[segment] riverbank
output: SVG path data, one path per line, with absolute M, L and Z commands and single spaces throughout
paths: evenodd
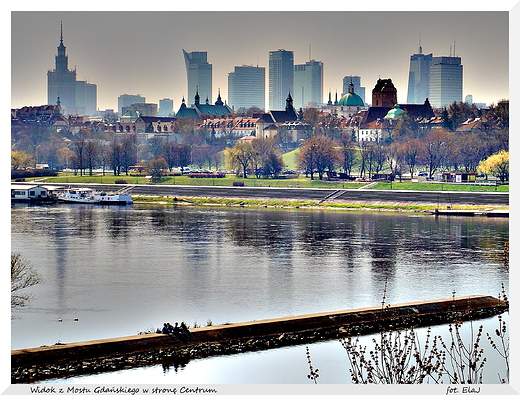
M 105 371 L 125 369 L 160 363 L 168 365 L 185 364 L 191 359 L 274 348 L 344 337 L 361 335 L 403 328 L 436 325 L 450 322 L 479 319 L 494 316 L 508 309 L 505 301 L 489 296 L 474 295 L 418 302 L 398 304 L 392 306 L 364 308 L 230 324 L 191 329 L 191 337 L 185 343 L 173 336 L 153 333 L 119 338 L 64 344 L 11 351 L 11 375 L 13 383 L 30 383 L 52 378 L 91 374 Z
M 166 196 L 150 195 L 146 196 L 142 195 L 133 196 L 134 203 L 153 204 L 189 205 L 200 206 L 213 206 L 263 208 L 286 209 L 304 209 L 319 210 L 328 209 L 332 210 L 371 211 L 386 211 L 411 212 L 429 214 L 434 214 L 440 211 L 441 215 L 447 212 L 453 215 L 472 215 L 476 213 L 483 213 L 488 216 L 493 216 L 493 213 L 501 213 L 496 216 L 508 216 L 509 206 L 490 206 L 486 205 L 478 206 L 473 205 L 469 206 L 443 206 L 439 211 L 439 205 L 433 204 L 413 204 L 398 202 L 382 201 L 377 204 L 364 201 L 346 202 L 325 202 L 288 199 L 283 200 L 263 199 L 214 198 L 208 197 L 203 198 L 195 197 L 186 197 L 182 198 Z

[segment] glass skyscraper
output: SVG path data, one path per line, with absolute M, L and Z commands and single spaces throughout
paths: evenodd
M 419 46 L 419 53 L 415 54 L 410 57 L 410 65 L 408 85 L 407 103 L 412 104 L 423 104 L 427 97 L 429 99 L 430 91 L 430 69 L 432 61 L 432 54 L 426 55 L 422 53 L 422 48 Z
M 463 95 L 463 68 L 460 57 L 450 56 L 442 56 L 440 57 L 433 57 L 430 69 L 430 87 L 429 100 L 432 106 L 436 108 L 441 108 L 449 105 L 455 102 L 461 102 Z
M 281 110 L 285 109 L 285 101 L 289 93 L 292 95 L 294 88 L 294 56 L 292 51 L 287 51 L 283 49 L 279 49 L 278 51 L 270 51 L 269 56 L 269 106 L 268 110 Z
M 303 64 L 294 66 L 294 94 L 292 94 L 294 105 L 297 108 L 303 107 L 309 105 L 317 105 L 323 102 L 323 64 L 321 61 L 311 60 Z
M 187 74 L 188 90 L 188 96 L 185 100 L 190 104 L 194 104 L 197 91 L 203 104 L 207 98 L 212 103 L 212 64 L 207 62 L 207 52 L 186 52 L 183 48 L 183 52 L 185 60 Z
M 234 72 L 228 73 L 228 105 L 232 107 L 236 110 L 240 108 L 244 108 L 257 107 L 263 110 L 265 107 L 265 67 L 251 66 L 234 66 Z

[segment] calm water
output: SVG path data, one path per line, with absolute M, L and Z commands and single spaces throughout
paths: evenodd
M 498 296 L 503 282 L 507 290 L 508 271 L 502 260 L 502 246 L 508 239 L 508 218 L 437 218 L 427 215 L 335 211 L 216 209 L 138 205 L 129 208 L 62 205 L 51 207 L 32 207 L 20 204 L 11 208 L 12 250 L 21 252 L 38 270 L 46 281 L 30 289 L 34 299 L 27 308 L 16 311 L 12 324 L 12 348 L 36 347 L 41 345 L 131 335 L 161 326 L 163 322 L 185 321 L 191 326 L 245 321 L 380 305 L 386 279 L 388 283 L 386 302 L 390 304 L 448 297 L 455 291 L 459 295 L 482 294 Z M 119 382 L 148 380 L 152 382 L 239 383 L 306 383 L 308 373 L 304 346 L 263 352 L 193 361 L 177 371 L 157 366 L 128 372 L 72 379 Z M 345 353 L 338 341 L 310 345 L 324 383 L 348 379 Z M 327 380 L 325 370 L 332 376 Z

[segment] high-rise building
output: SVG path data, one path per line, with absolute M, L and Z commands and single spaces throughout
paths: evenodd
M 91 84 L 85 81 L 76 81 L 76 104 L 75 108 L 77 113 L 91 116 L 96 112 L 97 108 L 97 87 L 95 84 Z
M 161 116 L 165 117 L 169 116 L 173 116 L 174 112 L 173 107 L 173 100 L 168 98 L 164 98 L 164 99 L 159 100 L 159 108 L 158 115 Z
M 278 51 L 270 51 L 269 56 L 269 110 L 283 110 L 285 107 L 285 100 L 288 94 L 293 93 L 294 83 L 294 56 L 292 51 L 287 51 L 283 49 L 279 49 Z
M 118 108 L 119 114 L 120 116 L 124 115 L 123 112 L 123 108 L 126 107 L 133 105 L 131 104 L 141 103 L 145 103 L 145 98 L 138 94 L 137 95 L 123 94 L 118 97 Z
M 433 54 L 428 54 L 426 55 L 422 53 L 422 46 L 419 45 L 419 53 L 411 55 L 410 60 L 408 87 L 407 103 L 412 104 L 422 104 L 430 94 L 430 69 L 432 62 Z
M 363 100 L 363 103 L 365 103 L 365 87 L 361 87 L 361 77 L 359 76 L 351 75 L 349 76 L 345 76 L 343 79 L 343 89 L 342 96 L 350 92 L 350 86 L 351 82 L 353 84 L 355 93 Z
M 48 80 L 48 104 L 53 105 L 60 103 L 63 113 L 67 113 L 71 110 L 76 107 L 76 70 L 68 70 L 68 57 L 66 54 L 66 48 L 63 43 L 63 29 L 61 24 L 60 31 L 60 43 L 57 49 L 57 55 L 55 58 L 55 70 L 49 70 L 47 74 Z
M 323 64 L 321 61 L 311 60 L 304 64 L 296 65 L 294 67 L 294 86 L 293 101 L 296 108 L 304 107 L 310 105 L 315 106 L 322 103 L 323 99 Z
M 68 70 L 68 57 L 66 54 L 66 48 L 63 43 L 63 27 L 61 23 L 60 28 L 60 43 L 57 49 L 57 55 L 55 58 L 55 70 L 49 70 L 47 74 L 48 80 L 47 93 L 49 105 L 59 104 L 63 114 L 93 115 L 97 109 L 97 86 L 86 82 L 86 81 L 76 81 L 76 70 Z
M 433 108 L 442 108 L 454 102 L 461 102 L 463 94 L 463 68 L 460 57 L 452 56 L 442 56 L 440 57 L 433 57 L 430 69 L 430 87 L 429 100 Z
M 228 105 L 236 110 L 243 107 L 246 108 L 257 107 L 263 110 L 265 107 L 265 67 L 251 66 L 234 66 L 234 72 L 228 73 Z
M 195 95 L 198 93 L 202 100 L 212 102 L 212 64 L 208 63 L 207 58 L 207 52 L 187 52 L 183 49 L 186 67 L 188 88 L 187 97 L 188 101 L 194 100 Z M 194 104 L 193 102 L 189 102 L 189 104 Z

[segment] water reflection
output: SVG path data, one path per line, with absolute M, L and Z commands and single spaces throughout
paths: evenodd
M 35 301 L 12 322 L 12 348 L 32 347 L 47 344 L 131 335 L 166 322 L 185 321 L 190 324 L 237 322 L 292 315 L 380 305 L 385 281 L 388 285 L 387 300 L 389 304 L 437 298 L 450 297 L 454 290 L 460 295 L 478 294 L 499 295 L 501 282 L 507 284 L 508 270 L 503 261 L 503 245 L 508 239 L 508 220 L 503 218 L 462 218 L 383 213 L 290 210 L 210 209 L 191 207 L 150 206 L 137 204 L 132 207 L 103 207 L 58 205 L 54 207 L 30 207 L 16 204 L 11 210 L 12 249 L 20 251 L 35 265 L 47 281 L 33 290 Z M 36 333 L 29 328 L 41 328 Z

